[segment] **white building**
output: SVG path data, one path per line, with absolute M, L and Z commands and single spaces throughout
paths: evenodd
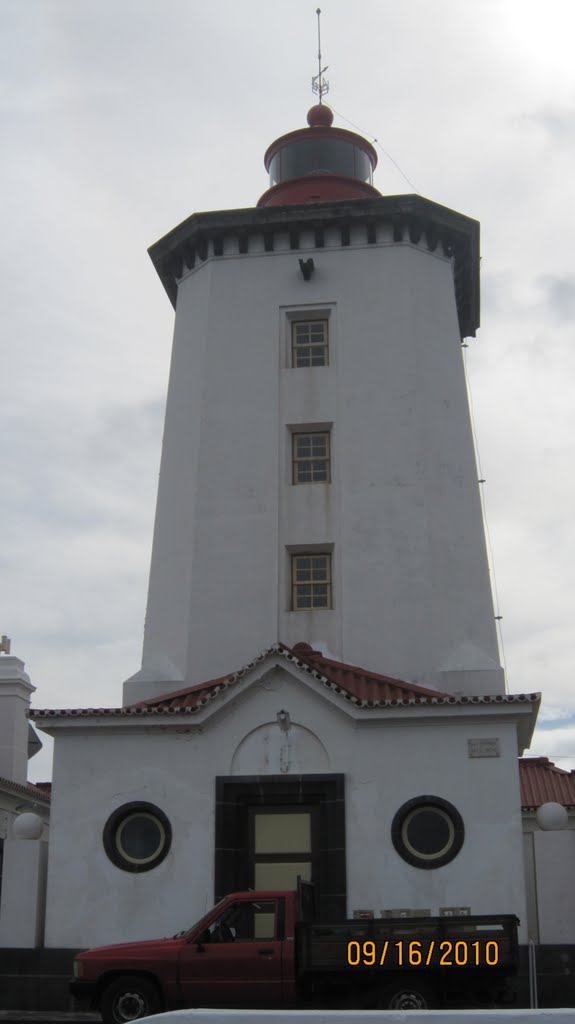
M 44 944 L 44 915 L 50 798 L 48 787 L 41 789 L 27 782 L 28 761 L 43 746 L 27 718 L 31 694 L 35 689 L 24 669 L 24 663 L 15 656 L 0 656 L 0 947 L 35 947 Z M 22 842 L 23 838 L 35 841 Z
M 309 126 L 279 139 L 265 154 L 273 184 L 256 209 L 195 215 L 151 248 L 152 259 L 177 309 L 141 670 L 124 685 L 124 706 L 160 698 L 167 692 L 202 685 L 260 657 L 252 668 L 202 709 L 124 711 L 35 717 L 56 738 L 52 841 L 46 927 L 47 943 L 67 946 L 147 935 L 152 927 L 182 926 L 224 892 L 245 885 L 293 883 L 304 860 L 318 887 L 323 913 L 338 916 L 362 907 L 466 905 L 525 917 L 524 885 L 514 866 L 522 856 L 517 754 L 530 742 L 537 700 L 506 698 L 498 651 L 460 346 L 462 335 L 475 333 L 478 317 L 478 226 L 467 218 L 418 197 L 381 197 L 370 182 L 376 152 L 358 135 L 331 127 L 331 111 L 319 104 L 308 116 Z M 336 663 L 409 681 L 400 708 L 378 707 L 386 683 L 371 682 L 376 708 L 354 707 L 309 675 L 310 651 L 294 660 L 294 645 L 304 643 Z M 432 796 L 437 800 L 420 818 L 438 831 L 438 850 L 453 845 L 443 869 L 426 853 L 415 867 L 390 839 L 396 813 Z M 119 848 L 131 829 L 159 845 L 166 855 L 160 864 L 122 857 Z M 260 867 L 257 834 L 261 828 L 277 828 L 274 866 Z M 68 809 L 91 779 L 91 807 L 69 822 Z M 306 848 L 291 850 L 285 818 L 306 829 Z M 89 870 L 70 878 L 69 848 Z M 225 808 L 240 801 L 231 836 Z M 325 806 L 336 799 L 339 816 L 328 825 Z M 496 756 L 477 757 L 483 739 Z M 472 703 L 469 697 L 490 694 L 494 701 Z M 187 882 L 188 906 L 181 904 L 181 887 Z M 73 909 L 61 913 L 66 893 Z
M 573 916 L 555 929 L 537 904 L 535 888 L 536 841 L 528 839 L 525 881 L 518 755 L 530 746 L 540 695 L 507 695 L 500 666 L 460 345 L 479 325 L 479 231 L 477 222 L 417 196 L 381 196 L 371 184 L 376 152 L 356 134 L 331 127 L 332 113 L 323 104 L 310 110 L 308 127 L 278 139 L 265 154 L 272 184 L 256 208 L 193 215 L 149 250 L 176 314 L 142 666 L 124 685 L 123 708 L 34 711 L 36 725 L 55 737 L 52 820 L 46 913 L 46 946 L 72 948 L 172 933 L 188 925 L 224 893 L 240 888 L 292 887 L 298 874 L 315 880 L 323 917 L 351 916 L 355 911 L 438 914 L 461 907 L 473 913 L 516 914 L 521 920 L 520 941 L 575 943 Z M 550 861 L 574 846 L 572 831 L 562 835 Z

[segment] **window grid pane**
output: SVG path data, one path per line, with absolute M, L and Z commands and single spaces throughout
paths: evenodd
M 330 483 L 330 437 L 329 432 L 315 432 L 313 433 L 294 433 L 292 443 L 292 480 L 293 484 L 319 482 Z
M 292 555 L 292 608 L 296 610 L 318 608 L 328 609 L 332 607 L 331 596 L 331 554 L 312 555 Z
M 255 864 L 255 889 L 260 890 L 295 890 L 297 886 L 297 879 L 299 875 L 304 881 L 311 881 L 312 869 L 311 860 L 302 860 L 298 862 L 268 863 L 264 862 Z
M 292 323 L 292 365 L 297 368 L 328 365 L 328 320 L 318 320 L 316 321 L 296 322 Z
M 262 854 L 311 854 L 311 815 L 309 811 L 300 813 L 264 812 L 257 812 L 254 817 L 254 841 L 255 855 Z

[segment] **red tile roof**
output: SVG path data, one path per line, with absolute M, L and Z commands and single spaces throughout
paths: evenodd
M 19 793 L 27 794 L 36 798 L 43 802 L 50 803 L 51 783 L 40 783 L 36 785 L 28 782 L 24 783 L 20 783 L 1 777 L 0 778 L 0 789 L 10 789 Z
M 416 703 L 429 699 L 450 696 L 446 693 L 430 688 L 425 688 L 406 681 L 368 671 L 363 668 L 329 659 L 306 643 L 298 643 L 291 650 L 285 646 L 284 650 L 309 667 L 319 673 L 339 690 L 355 698 L 363 704 L 368 706 L 383 702 L 394 701 Z
M 568 807 L 575 807 L 575 770 L 568 771 L 558 768 L 545 756 L 519 759 L 521 796 L 521 803 L 524 810 L 536 808 L 547 802 L 556 802 Z
M 380 702 L 419 703 L 430 698 L 445 697 L 449 695 L 394 678 L 369 672 L 361 668 L 325 658 L 320 651 L 313 650 L 307 643 L 298 643 L 291 649 L 282 644 L 275 645 L 278 651 L 308 670 L 320 675 L 335 691 L 353 698 L 363 706 L 374 706 Z M 180 709 L 185 708 L 198 709 L 238 679 L 239 673 L 222 677 L 137 703 L 133 707 L 147 707 Z
M 479 696 L 453 695 L 366 670 L 359 667 L 328 659 L 305 643 L 298 643 L 292 648 L 277 642 L 248 664 L 234 673 L 153 697 L 122 708 L 34 709 L 29 712 L 29 718 L 36 719 L 61 717 L 118 716 L 157 714 L 196 713 L 242 679 L 248 673 L 270 656 L 279 655 L 306 672 L 344 700 L 359 708 L 365 709 L 412 705 L 421 705 L 513 703 L 539 703 L 540 694 L 502 694 Z
M 27 784 L 35 790 L 40 790 L 46 797 L 51 798 L 52 784 L 51 780 L 46 782 L 38 782 L 35 784 Z

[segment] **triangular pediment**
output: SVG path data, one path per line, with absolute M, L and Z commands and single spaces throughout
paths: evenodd
M 257 683 L 276 665 L 310 686 L 314 690 L 350 706 L 364 708 L 393 705 L 434 702 L 447 698 L 447 694 L 324 657 L 322 653 L 303 643 L 290 648 L 282 644 L 275 644 L 241 669 L 228 675 L 175 690 L 134 703 L 128 708 L 170 713 L 181 711 L 196 713 L 210 706 L 221 705 L 240 691 L 244 692 Z
M 520 728 L 520 751 L 529 745 L 535 722 L 541 694 L 502 694 L 469 696 L 438 691 L 333 659 L 301 642 L 291 647 L 278 643 L 271 646 L 242 668 L 232 673 L 196 684 L 175 688 L 168 681 L 156 680 L 165 692 L 116 708 L 95 708 L 31 710 L 30 717 L 42 730 L 52 734 L 65 728 L 123 728 L 127 725 L 164 728 L 169 722 L 179 729 L 184 719 L 202 729 L 204 722 L 246 697 L 259 699 L 279 682 L 291 681 L 296 687 L 305 687 L 310 694 L 353 719 L 363 721 L 402 717 L 489 716 L 504 714 L 517 717 Z

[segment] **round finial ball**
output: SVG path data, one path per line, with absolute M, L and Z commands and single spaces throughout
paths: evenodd
M 332 125 L 334 117 L 332 110 L 324 104 L 316 104 L 310 108 L 307 115 L 307 119 L 309 127 L 329 127 Z
M 561 804 L 554 802 L 547 802 L 539 807 L 536 813 L 536 820 L 540 828 L 545 831 L 560 830 L 564 828 L 568 821 L 568 816 L 566 808 Z
M 15 820 L 13 826 L 13 831 L 15 838 L 23 840 L 35 840 L 41 837 L 43 830 L 43 821 L 38 815 L 32 812 L 26 812 L 19 815 Z

